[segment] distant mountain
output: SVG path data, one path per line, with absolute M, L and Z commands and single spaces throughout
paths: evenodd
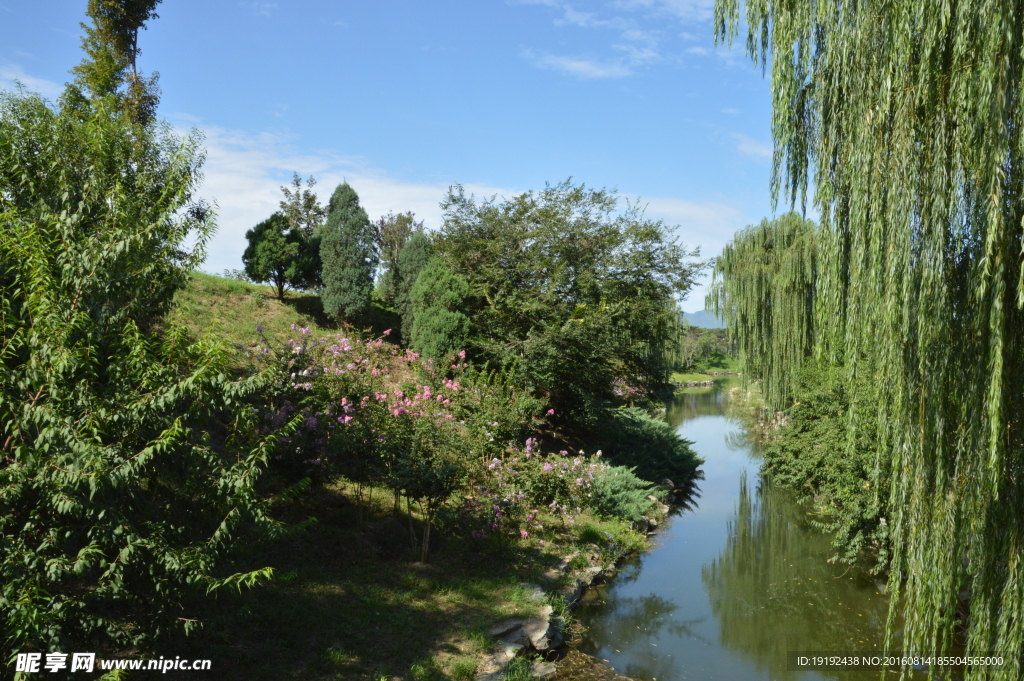
M 703 328 L 725 328 L 724 322 L 720 318 L 716 318 L 713 314 L 704 310 L 693 313 L 688 313 L 684 312 L 684 318 L 687 319 L 692 326 Z

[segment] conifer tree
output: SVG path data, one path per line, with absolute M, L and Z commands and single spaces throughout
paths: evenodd
M 328 217 L 321 234 L 320 254 L 321 258 L 323 287 L 321 295 L 325 312 L 334 319 L 353 322 L 363 317 L 370 309 L 374 274 L 378 261 L 378 254 L 374 230 L 366 212 L 360 205 L 357 193 L 347 182 L 336 187 L 328 206 Z
M 81 24 L 85 34 L 81 43 L 86 56 L 82 63 L 72 69 L 77 81 L 93 98 L 116 97 L 122 110 L 135 122 L 144 123 L 154 119 L 159 96 L 157 85 L 159 76 L 156 72 L 148 79 L 137 71 L 137 58 L 141 51 L 138 46 L 138 34 L 148 20 L 158 18 L 155 8 L 161 0 L 89 0 L 85 14 L 92 19 L 92 26 Z
M 411 298 L 411 291 L 419 274 L 431 259 L 434 251 L 431 240 L 419 229 L 413 233 L 406 242 L 401 251 L 397 260 L 397 279 L 395 287 L 395 310 L 401 317 L 402 341 L 406 346 L 410 346 L 414 317 Z
M 410 293 L 410 297 L 413 319 L 410 336 L 410 346 L 423 356 L 438 359 L 463 349 L 470 330 L 470 322 L 466 312 L 466 305 L 469 294 L 469 286 L 464 278 L 452 272 L 440 257 L 433 257 L 418 275 Z

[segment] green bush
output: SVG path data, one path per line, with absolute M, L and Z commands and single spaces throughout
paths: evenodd
M 676 482 L 692 478 L 703 461 L 691 448 L 692 443 L 679 436 L 674 428 L 664 421 L 653 417 L 640 408 L 629 407 L 611 411 L 608 418 L 597 434 L 599 445 L 609 463 L 629 467 L 641 478 L 652 481 L 668 478 Z
M 650 514 L 655 505 L 648 496 L 664 497 L 664 492 L 655 488 L 651 483 L 641 479 L 634 474 L 632 469 L 620 466 L 608 468 L 603 475 L 597 476 L 592 485 L 591 508 L 602 517 L 615 518 L 632 522 Z
M 874 403 L 871 383 L 862 382 L 848 386 L 830 383 L 824 373 L 812 366 L 803 371 L 798 386 L 799 400 L 786 411 L 787 422 L 764 447 L 763 471 L 772 481 L 795 491 L 800 502 L 808 509 L 815 525 L 833 536 L 833 544 L 841 561 L 852 562 L 869 554 L 876 571 L 883 571 L 888 564 L 887 481 L 876 479 L 877 442 L 870 428 L 861 429 L 857 440 L 851 443 L 847 437 L 847 425 L 855 404 L 870 411 Z
M 470 330 L 470 323 L 465 311 L 466 301 L 469 295 L 469 286 L 464 278 L 451 272 L 442 259 L 433 258 L 419 274 L 410 293 L 413 317 L 410 339 L 412 347 L 423 356 L 438 359 L 447 357 L 463 349 Z
M 256 422 L 246 403 L 267 386 L 263 375 L 236 382 L 229 379 L 228 351 L 212 343 L 190 341 L 182 332 L 163 336 L 152 330 L 202 256 L 201 247 L 188 251 L 188 243 L 203 244 L 212 232 L 212 213 L 192 199 L 199 180 L 199 139 L 177 139 L 168 128 L 129 122 L 102 102 L 91 104 L 70 87 L 56 109 L 32 95 L 0 93 L 0 437 L 3 452 L 0 479 L 0 660 L 20 650 L 87 649 L 98 644 L 139 645 L 180 624 L 182 596 L 191 589 L 251 582 L 264 571 L 223 579 L 221 562 L 234 541 L 255 527 L 273 526 L 254 491 L 270 445 L 254 436 Z

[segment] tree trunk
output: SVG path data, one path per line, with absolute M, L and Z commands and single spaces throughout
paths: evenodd
M 430 507 L 427 505 L 425 512 L 425 526 L 423 532 L 423 538 L 421 554 L 421 562 L 426 562 L 429 550 L 429 545 L 432 515 Z M 421 504 L 421 510 L 423 507 Z

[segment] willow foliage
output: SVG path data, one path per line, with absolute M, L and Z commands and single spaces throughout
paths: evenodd
M 773 221 L 765 220 L 738 233 L 717 258 L 706 306 L 727 321 L 731 337 L 737 342 L 746 374 L 763 378 L 765 399 L 776 409 L 782 409 L 792 395 L 798 368 L 813 350 L 815 285 L 817 276 L 817 236 L 815 223 L 791 213 Z
M 879 379 L 878 432 L 892 470 L 890 496 L 894 548 L 891 587 L 903 590 L 904 600 L 894 599 L 891 623 L 902 606 L 904 647 L 925 651 L 948 648 L 954 635 L 959 592 L 970 591 L 967 648 L 973 655 L 998 650 L 1014 663 L 996 670 L 972 669 L 968 678 L 1018 679 L 1024 650 L 1024 397 L 1019 384 L 1024 371 L 1022 236 L 1022 160 L 1021 89 L 1024 66 L 1024 9 L 1018 2 L 970 0 L 956 3 L 750 0 L 746 5 L 749 55 L 771 69 L 775 148 L 773 190 L 801 200 L 812 177 L 822 225 L 818 295 L 820 341 L 845 354 L 848 369 L 856 375 L 867 357 Z M 739 1 L 717 0 L 716 37 L 731 40 L 739 25 Z

